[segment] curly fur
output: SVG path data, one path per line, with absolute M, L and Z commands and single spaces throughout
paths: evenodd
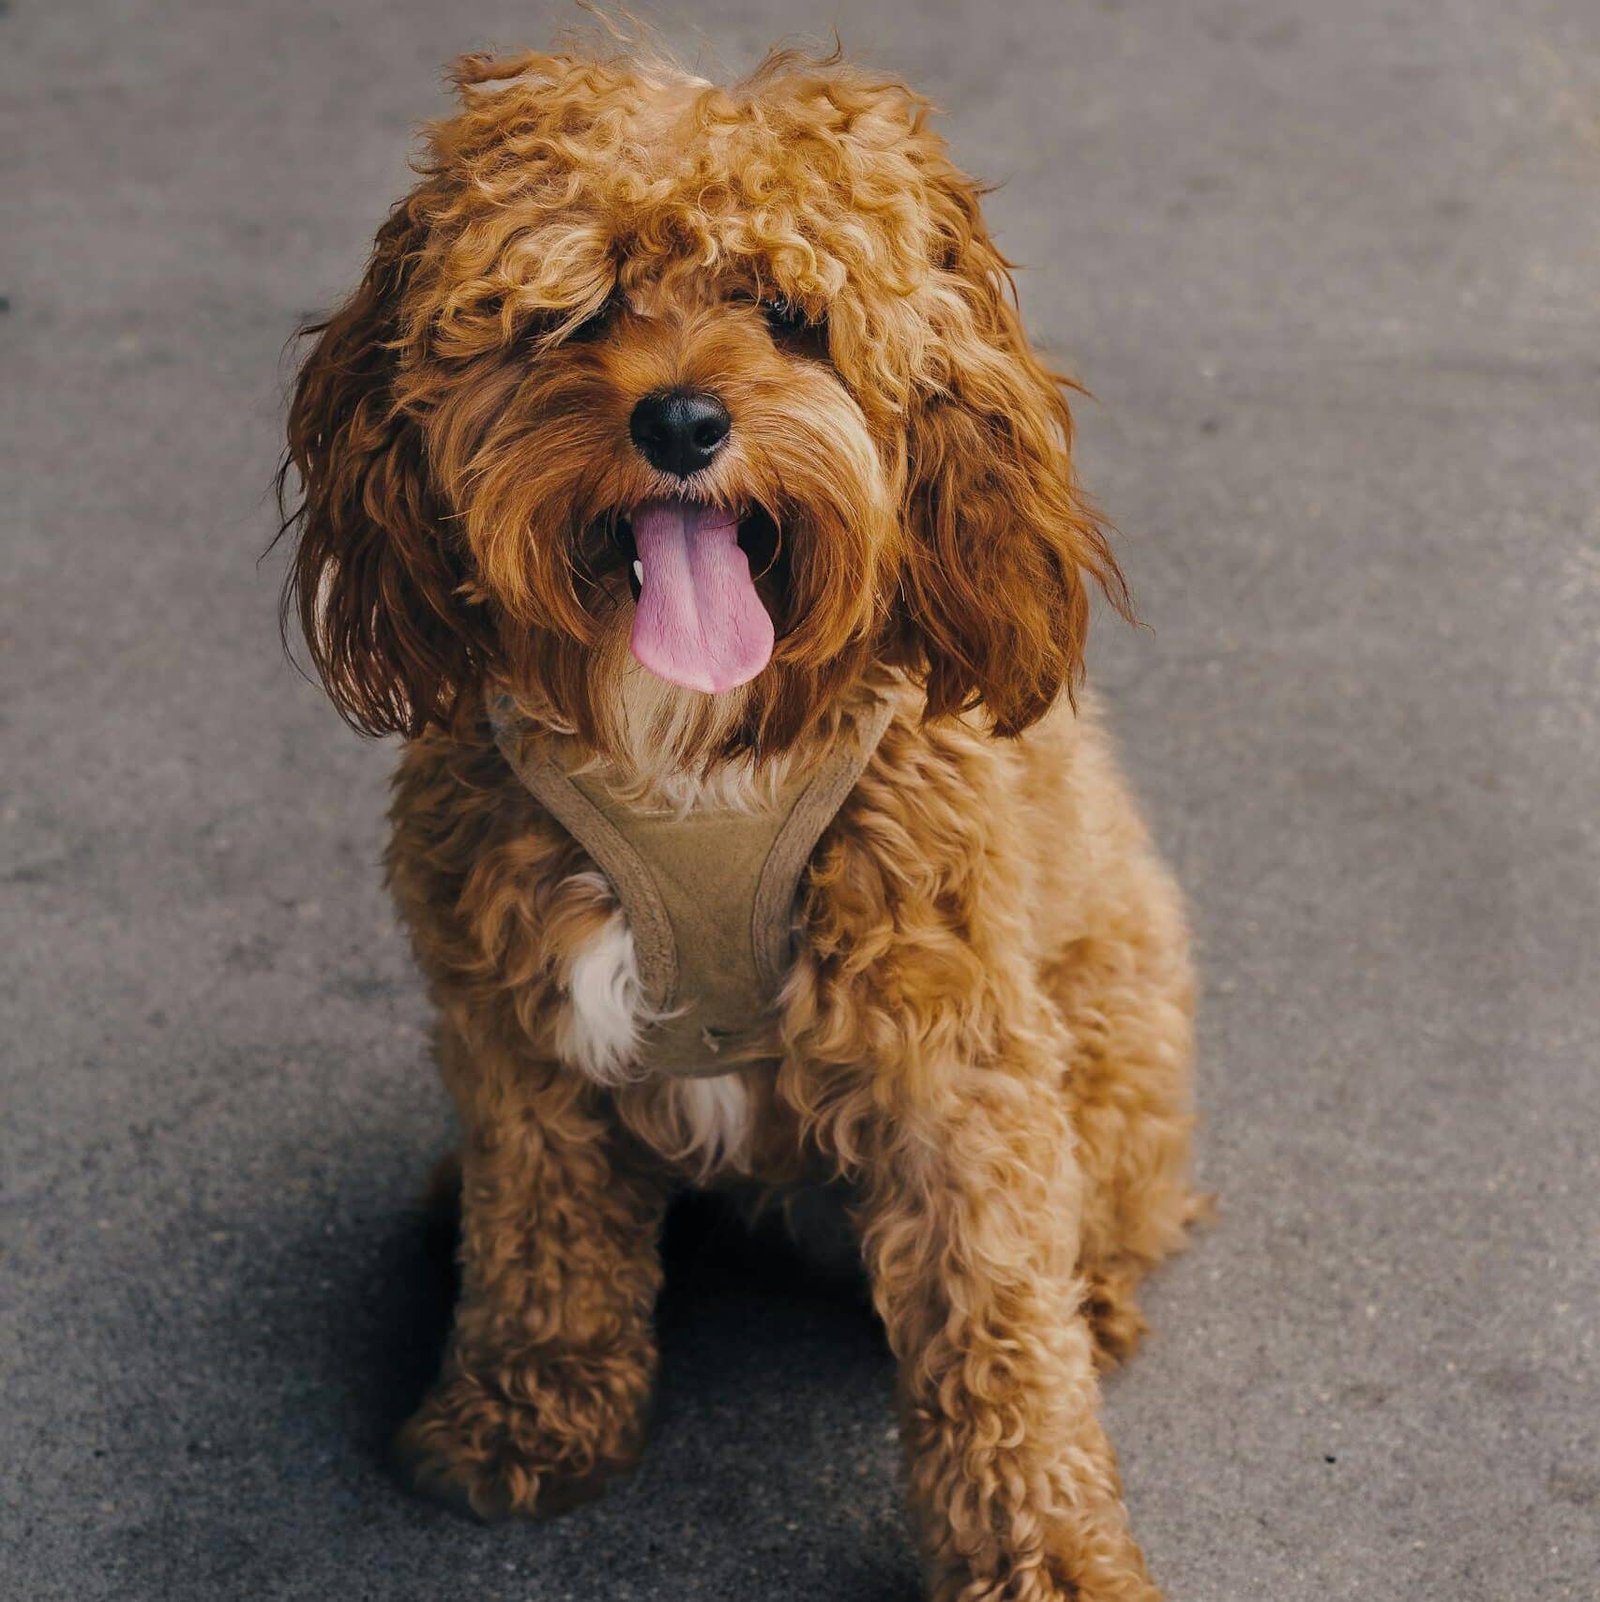
M 355 295 L 317 328 L 290 410 L 288 462 L 303 485 L 286 600 L 333 700 L 358 728 L 408 737 L 395 788 L 389 877 L 441 1015 L 440 1060 L 464 1124 L 461 1300 L 444 1373 L 401 1439 L 417 1482 L 484 1515 L 547 1513 L 598 1490 L 638 1454 L 653 1377 L 658 1223 L 676 1186 L 750 1181 L 778 1198 L 823 1181 L 848 1186 L 862 1255 L 900 1370 L 902 1432 L 933 1597 L 964 1602 L 1156 1597 L 1124 1513 L 1114 1456 L 1097 1420 L 1096 1366 L 1130 1352 L 1142 1329 L 1133 1290 L 1196 1211 L 1188 1177 L 1191 987 L 1183 909 L 1119 775 L 1091 700 L 1076 696 L 1091 588 L 1126 608 L 1120 574 L 1072 470 L 1065 386 L 1028 347 L 975 184 L 955 167 L 916 94 L 839 61 L 777 52 L 743 83 L 719 88 L 655 61 L 535 54 L 458 63 L 459 111 L 431 129 L 417 185 L 389 216 Z M 711 1081 L 656 1081 L 631 1070 L 645 1014 L 627 926 L 603 876 L 505 767 L 481 711 L 485 685 L 511 691 L 531 720 L 581 737 L 618 785 L 682 808 L 761 805 L 773 773 L 821 758 L 854 699 L 872 689 L 898 698 L 890 731 L 814 854 L 797 913 L 797 955 L 753 1063 Z M 673 383 L 714 391 L 736 420 L 726 449 L 678 490 L 766 520 L 778 546 L 758 588 L 777 625 L 773 661 L 742 690 L 711 697 L 644 680 L 626 650 L 631 603 L 618 517 L 674 487 L 629 444 L 628 416 L 640 396 Z

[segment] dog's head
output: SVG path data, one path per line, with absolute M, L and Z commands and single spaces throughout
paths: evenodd
M 1029 349 L 1014 306 L 1009 271 L 981 219 L 978 188 L 952 164 L 919 99 L 897 83 L 785 52 L 730 90 L 654 65 L 539 55 L 459 63 L 460 111 L 431 129 L 417 187 L 389 215 L 359 290 L 315 334 L 292 401 L 288 458 L 305 486 L 284 609 L 303 623 L 319 673 L 346 716 L 365 731 L 413 733 L 449 717 L 492 671 L 604 744 L 608 703 L 641 664 L 683 701 L 735 713 L 701 718 L 699 759 L 720 745 L 779 751 L 814 726 L 875 664 L 903 668 L 925 685 L 931 716 L 981 704 L 1002 734 L 1034 721 L 1080 671 L 1090 581 L 1124 601 L 1118 569 L 1073 480 L 1063 383 Z

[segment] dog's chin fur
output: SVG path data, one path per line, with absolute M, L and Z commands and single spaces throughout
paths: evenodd
M 635 661 L 622 628 L 612 628 L 595 654 L 591 701 L 594 712 L 597 762 L 605 767 L 608 787 L 624 799 L 677 811 L 716 810 L 752 811 L 771 802 L 788 769 L 789 752 L 761 762 L 753 748 L 729 752 L 747 721 L 751 695 L 747 685 L 714 696 L 670 684 Z
M 389 880 L 440 1012 L 440 1062 L 462 1118 L 462 1294 L 444 1372 L 399 1442 L 418 1484 L 485 1516 L 546 1514 L 596 1492 L 637 1458 L 653 1380 L 661 1213 L 676 1186 L 726 1183 L 780 1201 L 819 1181 L 843 1192 L 899 1371 L 909 1484 L 935 1602 L 1155 1602 L 1096 1411 L 1095 1368 L 1129 1353 L 1143 1330 L 1135 1289 L 1197 1213 L 1188 1171 L 1192 992 L 1182 900 L 1149 843 L 1090 703 L 1073 716 L 1092 589 L 1127 607 L 1104 530 L 1077 487 L 1066 388 L 1029 345 L 974 182 L 953 163 L 921 98 L 891 78 L 788 51 L 727 88 L 625 53 L 468 57 L 458 65 L 459 109 L 430 129 L 417 184 L 383 224 L 361 286 L 313 334 L 295 390 L 281 490 L 295 545 L 283 599 L 336 706 L 358 729 L 407 737 L 394 795 Z M 735 1070 L 699 1080 L 643 1073 L 640 1046 L 652 1024 L 632 933 L 605 877 L 507 767 L 490 730 L 485 698 L 509 692 L 530 724 L 566 736 L 623 797 L 680 813 L 763 808 L 785 778 L 823 758 L 866 695 L 891 693 L 894 719 L 812 856 L 794 913 L 794 963 Z M 751 579 L 775 626 L 772 660 L 741 688 L 710 696 L 664 684 L 633 661 L 627 532 L 634 508 L 669 495 L 713 502 L 737 522 L 746 557 L 770 529 L 776 548 Z M 630 423 L 641 400 L 673 388 L 715 395 L 732 421 L 714 460 L 681 479 L 651 464 Z

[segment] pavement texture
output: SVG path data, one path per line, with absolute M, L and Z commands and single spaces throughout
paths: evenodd
M 1593 1599 L 1600 1567 L 1600 293 L 1600 13 L 1590 0 L 1073 0 L 840 6 L 710 0 L 653 16 L 678 47 L 737 72 L 777 35 L 841 24 L 848 47 L 929 90 L 967 167 L 1004 185 L 989 206 L 1036 334 L 1097 396 L 1082 407 L 1084 475 L 1113 518 L 1147 630 L 1101 625 L 1092 660 L 1156 831 L 1192 896 L 1204 971 L 1201 1168 L 1222 1216 L 1149 1290 L 1156 1336 L 1107 1394 L 1138 1529 L 1175 1602 Z M 195 0 L 13 0 L 0 11 L 3 502 L 4 1060 L 0 1596 L 10 1602 L 705 1598 L 911 1601 L 918 1578 L 899 1505 L 888 1358 L 865 1311 L 758 1248 L 739 1253 L 685 1224 L 664 1316 L 665 1377 L 650 1455 L 606 1501 L 548 1526 L 482 1531 L 407 1498 L 384 1473 L 384 1440 L 426 1381 L 448 1312 L 448 1241 L 418 1207 L 426 1170 L 453 1138 L 428 1056 L 426 1006 L 378 881 L 388 749 L 355 738 L 280 655 L 267 541 L 291 327 L 353 285 L 448 56 L 487 43 L 544 43 L 574 12 L 477 0 L 202 5 Z

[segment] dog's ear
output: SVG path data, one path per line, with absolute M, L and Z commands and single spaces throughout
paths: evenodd
M 278 482 L 281 503 L 291 466 L 301 481 L 303 497 L 285 516 L 284 532 L 295 531 L 296 541 L 280 604 L 284 625 L 297 618 L 326 691 L 347 720 L 365 733 L 415 736 L 431 723 L 447 722 L 462 694 L 479 679 L 495 648 L 483 608 L 469 605 L 459 593 L 468 575 L 430 484 L 425 446 L 418 423 L 398 405 L 395 387 L 403 294 L 422 244 L 419 194 L 397 206 L 380 231 L 361 286 L 337 312 L 305 331 L 316 341 L 299 374 L 288 418 L 288 449 Z
M 940 157 L 928 173 L 941 257 L 935 273 L 935 333 L 943 369 L 912 404 L 901 613 L 906 658 L 926 679 L 930 717 L 983 705 L 997 733 L 1015 735 L 1042 715 L 1065 687 L 1070 696 L 1081 675 L 1090 583 L 1099 583 L 1116 609 L 1128 615 L 1127 591 L 1101 526 L 1078 491 L 1071 462 L 1071 419 L 1060 379 L 1033 354 L 1020 323 L 1009 265 L 990 239 L 979 209 L 977 186 Z

